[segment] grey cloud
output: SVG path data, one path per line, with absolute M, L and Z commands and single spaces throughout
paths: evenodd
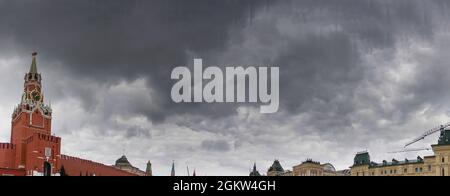
M 132 126 L 127 129 L 127 132 L 126 137 L 142 137 L 151 138 L 151 135 L 150 130 L 148 130 L 138 126 Z
M 213 151 L 220 151 L 218 152 L 228 151 L 230 150 L 230 146 L 228 142 L 224 140 L 205 140 L 201 143 L 201 147 L 206 150 Z

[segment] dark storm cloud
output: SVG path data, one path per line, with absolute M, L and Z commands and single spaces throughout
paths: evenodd
M 154 85 L 160 96 L 165 99 L 163 103 L 168 105 L 167 110 L 171 109 L 169 94 L 172 83 L 170 79 L 170 73 L 173 67 L 187 65 L 190 61 L 185 54 L 190 51 L 197 53 L 202 56 L 207 56 L 209 52 L 222 49 L 225 45 L 228 35 L 228 27 L 233 26 L 245 26 L 250 21 L 253 14 L 262 6 L 270 5 L 269 1 L 254 0 L 244 1 L 233 0 L 215 1 L 199 0 L 195 1 L 161 0 L 144 1 L 140 0 L 124 1 L 114 1 L 98 1 L 34 1 L 30 2 L 2 1 L 0 8 L 2 29 L 0 33 L 4 39 L 13 39 L 22 51 L 38 50 L 44 58 L 61 61 L 71 75 L 82 78 L 93 78 L 98 81 L 114 82 L 121 78 L 132 79 L 139 77 L 145 77 Z M 162 111 L 147 114 L 159 120 L 167 114 Z M 83 96 L 85 102 L 91 102 L 90 98 Z M 178 112 L 184 112 L 182 107 Z M 91 105 L 96 103 L 86 103 Z
M 356 88 L 360 86 L 362 80 L 371 76 L 361 60 L 361 55 L 375 49 L 391 50 L 395 45 L 396 41 L 406 38 L 416 37 L 420 39 L 430 39 L 433 35 L 433 27 L 428 18 L 433 11 L 422 8 L 424 1 L 325 1 L 292 1 L 286 13 L 294 18 L 299 23 L 294 23 L 299 29 L 306 24 L 314 25 L 319 28 L 310 30 L 306 28 L 303 33 L 304 39 L 290 40 L 279 57 L 273 63 L 282 67 L 284 80 L 281 81 L 281 104 L 294 113 L 301 112 L 312 114 L 311 123 L 315 123 L 318 129 L 324 131 L 334 131 L 328 127 L 351 128 L 350 116 L 355 110 L 355 104 L 353 99 Z
M 387 61 L 392 60 L 393 54 L 397 49 L 397 43 L 409 40 L 432 41 L 437 27 L 442 21 L 436 20 L 436 16 L 445 13 L 446 2 L 439 1 L 439 5 L 425 1 L 404 1 L 372 0 L 354 1 L 350 0 L 338 1 L 326 1 L 304 0 L 302 1 L 284 1 L 259 14 L 260 18 L 253 21 L 244 32 L 237 30 L 231 42 L 238 48 L 236 52 L 217 61 L 217 64 L 245 64 L 273 65 L 280 66 L 281 72 L 280 97 L 281 111 L 286 111 L 293 115 L 300 113 L 306 113 L 311 115 L 309 124 L 314 125 L 319 131 L 331 131 L 353 129 L 352 124 L 355 120 L 353 116 L 361 100 L 356 100 L 357 92 L 364 82 L 368 81 L 376 86 L 375 75 L 382 65 L 373 64 L 367 65 L 363 60 L 364 56 L 378 50 L 387 51 L 382 58 Z M 380 114 L 387 119 L 405 121 L 410 113 L 420 108 L 420 104 L 413 107 L 399 103 L 399 107 L 393 111 L 382 108 L 383 103 L 376 97 L 366 97 L 375 101 L 365 106 Z M 246 39 L 258 40 L 246 47 L 245 43 Z M 277 52 L 265 52 L 264 48 L 271 48 Z M 242 57 L 248 55 L 252 58 Z
M 399 35 L 419 34 L 424 37 L 432 35 L 429 19 L 432 10 L 425 10 L 423 1 L 377 1 L 369 0 L 319 1 L 313 0 L 272 2 L 256 0 L 238 1 L 234 0 L 214 1 L 143 1 L 135 0 L 131 1 L 61 1 L 56 2 L 44 1 L 20 2 L 2 1 L 0 22 L 4 28 L 0 32 L 4 38 L 13 39 L 21 51 L 39 50 L 45 58 L 61 61 L 64 65 L 67 73 L 75 77 L 86 78 L 113 84 L 122 78 L 129 80 L 144 76 L 155 90 L 155 95 L 165 110 L 152 111 L 139 107 L 133 107 L 135 112 L 147 115 L 155 120 L 160 120 L 173 113 L 193 113 L 206 114 L 211 117 L 219 117 L 234 113 L 235 108 L 219 104 L 214 105 L 196 104 L 172 104 L 169 94 L 173 81 L 169 80 L 170 71 L 176 66 L 192 65 L 190 53 L 205 58 L 206 62 L 228 65 L 230 62 L 215 62 L 214 58 L 229 47 L 229 39 L 238 35 L 230 33 L 230 29 L 241 29 L 252 25 L 253 17 L 258 13 L 270 12 L 271 7 L 275 4 L 282 4 L 282 9 L 272 16 L 274 23 L 268 23 L 252 32 L 256 37 L 264 35 L 268 42 L 286 42 L 279 54 L 261 61 L 256 60 L 251 64 L 276 65 L 282 67 L 281 94 L 282 109 L 288 109 L 294 112 L 317 110 L 304 104 L 313 99 L 328 102 L 339 93 L 351 97 L 352 90 L 364 76 L 364 70 L 359 63 L 360 49 L 355 44 L 355 40 L 363 41 L 368 48 L 380 48 L 391 47 Z M 292 28 L 299 30 L 309 24 L 326 27 L 304 32 L 303 39 L 290 38 L 276 31 L 276 17 L 285 17 L 294 22 Z M 97 104 L 88 91 L 81 90 L 77 95 L 84 100 L 86 109 Z M 337 113 L 347 113 L 352 111 L 351 104 L 337 107 Z M 272 47 L 263 43 L 257 47 Z

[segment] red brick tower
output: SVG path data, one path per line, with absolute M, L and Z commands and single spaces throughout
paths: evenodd
M 14 162 L 15 169 L 25 169 L 28 175 L 42 174 L 47 175 L 57 173 L 59 169 L 61 139 L 51 135 L 52 110 L 49 105 L 44 104 L 44 95 L 42 89 L 41 76 L 37 70 L 36 57 L 38 53 L 33 53 L 31 66 L 29 72 L 25 76 L 24 90 L 20 104 L 15 109 L 12 116 L 11 142 L 16 148 L 16 154 Z

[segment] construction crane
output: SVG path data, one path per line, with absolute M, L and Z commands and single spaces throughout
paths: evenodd
M 387 153 L 393 154 L 400 153 L 412 152 L 425 151 L 429 151 L 433 149 L 430 148 L 416 148 L 412 149 L 408 149 L 396 151 L 390 152 Z
M 415 143 L 424 139 L 428 136 L 438 132 L 443 132 L 446 128 L 450 127 L 450 123 L 449 123 L 442 125 L 434 128 L 426 132 L 419 137 L 406 144 L 404 147 L 405 148 Z

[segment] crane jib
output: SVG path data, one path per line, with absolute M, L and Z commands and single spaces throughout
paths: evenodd
M 445 125 L 442 125 L 434 128 L 426 132 L 419 137 L 406 144 L 405 147 L 406 149 L 406 147 L 415 143 L 426 138 L 428 136 L 440 131 L 444 131 L 445 128 L 450 127 L 450 123 L 446 123 Z

